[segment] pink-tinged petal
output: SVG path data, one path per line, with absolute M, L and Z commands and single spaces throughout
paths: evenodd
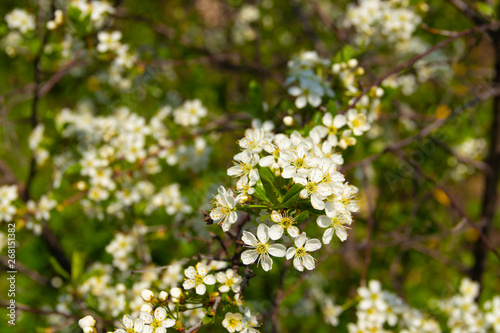
M 273 240 L 277 240 L 281 238 L 283 234 L 283 227 L 277 223 L 269 228 L 269 237 Z
M 334 233 L 334 229 L 332 228 L 328 228 L 324 233 L 322 239 L 323 243 L 325 244 L 329 244 L 331 241 L 333 237 Z
M 196 288 L 196 294 L 200 295 L 204 295 L 206 291 L 206 286 L 203 284 L 199 284 Z
M 188 267 L 184 272 L 186 277 L 191 278 L 189 279 L 194 279 L 196 275 L 196 271 L 194 267 L 192 266 Z
M 268 271 L 272 269 L 272 266 L 273 262 L 269 255 L 267 254 L 263 254 L 262 257 L 261 264 L 264 271 Z
M 270 254 L 275 257 L 284 257 L 286 253 L 286 248 L 284 245 L 280 244 L 273 244 L 269 246 L 268 249 L 269 254 Z
M 267 225 L 263 224 L 259 224 L 257 231 L 257 237 L 260 242 L 265 244 L 266 243 L 269 241 L 269 229 Z
M 258 243 L 257 238 L 251 233 L 247 231 L 243 231 L 242 241 L 247 245 L 249 246 L 253 246 L 255 247 Z
M 249 265 L 253 263 L 256 261 L 259 255 L 259 253 L 255 250 L 246 250 L 248 251 L 244 251 L 241 255 L 241 259 L 244 265 Z
M 291 247 L 287 249 L 286 255 L 286 259 L 289 260 L 294 256 L 296 252 L 296 248 L 292 247 Z

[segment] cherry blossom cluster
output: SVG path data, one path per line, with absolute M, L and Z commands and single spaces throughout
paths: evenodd
M 329 100 L 329 107 L 338 110 L 352 105 L 345 115 L 338 114 L 333 118 L 327 114 L 323 119 L 323 125 L 328 129 L 329 141 L 334 147 L 338 146 L 344 149 L 356 142 L 352 135 L 358 136 L 370 129 L 373 122 L 377 117 L 380 109 L 381 99 L 385 92 L 380 88 L 375 86 L 368 94 L 363 95 L 357 100 L 362 91 L 360 84 L 360 79 L 365 73 L 363 67 L 359 66 L 357 59 L 353 58 L 346 61 L 333 63 L 329 60 L 320 58 L 314 50 L 301 53 L 288 62 L 289 74 L 286 84 L 290 85 L 287 92 L 296 98 L 295 103 L 297 108 L 302 109 L 308 104 L 315 108 L 324 104 L 325 98 Z M 319 129 L 324 132 L 323 128 Z
M 192 209 L 181 194 L 179 185 L 175 183 L 168 184 L 159 189 L 149 180 L 150 176 L 157 174 L 166 168 L 176 166 L 182 169 L 189 168 L 197 172 L 207 165 L 210 148 L 202 136 L 194 137 L 191 133 L 195 132 L 201 118 L 207 115 L 207 111 L 198 100 L 185 102 L 175 109 L 168 106 L 160 108 L 158 112 L 148 120 L 123 107 L 117 109 L 111 116 L 94 116 L 92 104 L 80 103 L 75 111 L 64 109 L 56 117 L 56 127 L 62 137 L 73 142 L 77 147 L 80 159 L 67 151 L 53 152 L 54 176 L 54 187 L 59 188 L 64 178 L 70 179 L 74 183 L 76 188 L 86 194 L 87 199 L 79 201 L 88 214 L 101 219 L 107 214 L 122 216 L 124 207 L 130 207 L 141 202 L 145 202 L 145 215 L 163 207 L 168 214 L 179 218 L 184 214 L 190 214 Z M 30 146 L 41 165 L 47 162 L 50 155 L 44 144 L 44 127 L 43 123 L 35 128 L 30 137 Z
M 114 333 L 132 332 L 141 333 L 150 333 L 163 332 L 172 327 L 179 330 L 183 330 L 207 318 L 212 318 L 216 316 L 218 307 L 226 309 L 220 324 L 230 332 L 259 332 L 255 329 L 259 326 L 258 320 L 244 304 L 240 294 L 240 285 L 243 280 L 232 268 L 221 269 L 215 274 L 210 273 L 212 264 L 207 265 L 200 261 L 194 266 L 190 266 L 184 270 L 185 281 L 182 288 L 174 287 L 167 292 L 162 290 L 157 298 L 145 283 L 134 285 L 135 295 L 135 300 L 131 301 L 131 309 L 136 308 L 140 311 L 133 311 L 132 315 L 124 314 L 120 327 L 116 329 Z M 79 325 L 84 332 L 95 332 L 95 320 L 90 316 L 86 316 L 79 321 Z M 118 298 L 117 304 L 125 305 L 125 286 L 120 284 L 121 294 L 113 296 Z M 92 285 L 84 284 L 84 288 L 97 288 L 102 282 L 93 280 Z M 110 313 L 115 317 L 126 310 L 122 307 L 118 312 L 116 308 Z M 158 277 L 153 273 L 148 280 L 153 281 Z M 100 293 L 99 301 L 107 295 Z M 107 309 L 99 307 L 100 312 Z M 106 274 L 102 277 L 110 276 Z
M 12 221 L 17 211 L 16 207 L 13 203 L 17 200 L 19 196 L 18 189 L 16 185 L 4 185 L 0 187 L 0 222 L 5 221 L 3 222 L 8 222 Z
M 357 302 L 356 311 L 357 322 L 353 323 L 347 323 L 348 333 L 375 332 L 393 332 L 414 333 L 419 332 L 438 333 L 442 331 L 440 326 L 436 320 L 405 303 L 400 297 L 393 293 L 382 289 L 381 283 L 376 280 L 370 280 L 367 286 L 358 287 L 357 298 L 341 306 L 334 304 L 333 300 L 320 292 L 318 298 L 322 300 L 322 308 L 325 322 L 333 326 L 339 326 L 339 317 L 350 305 L 352 301 Z M 478 332 L 500 332 L 500 297 L 496 296 L 485 302 L 482 308 L 475 302 L 479 292 L 479 284 L 465 277 L 461 282 L 458 294 L 444 300 L 430 300 L 429 305 L 435 304 L 445 314 L 448 319 L 446 327 L 452 333 Z
M 468 138 L 463 142 L 453 148 L 456 154 L 462 158 L 466 157 L 465 158 L 473 160 L 483 160 L 487 152 L 487 142 L 482 138 Z M 451 176 L 454 180 L 459 181 L 464 179 L 475 172 L 474 166 L 460 162 L 455 156 L 450 156 L 448 159 L 448 165 L 452 167 Z
M 294 266 L 298 271 L 315 269 L 315 259 L 309 254 L 321 248 L 321 240 L 308 238 L 305 232 L 301 232 L 298 226 L 311 215 L 315 215 L 318 226 L 325 229 L 322 240 L 324 244 L 330 243 L 334 234 L 343 242 L 347 237 L 347 231 L 352 222 L 352 213 L 359 209 L 356 200 L 357 188 L 347 183 L 337 167 L 343 163 L 343 157 L 333 149 L 339 144 L 336 135 L 336 129 L 348 123 L 356 130 L 360 128 L 358 119 L 338 115 L 334 117 L 328 112 L 323 118 L 323 123 L 331 126 L 318 125 L 311 129 L 306 137 L 296 131 L 289 135 L 273 133 L 263 128 L 247 129 L 244 137 L 238 143 L 242 151 L 234 156 L 234 165 L 228 169 L 227 175 L 238 178 L 236 189 L 237 196 L 231 189 L 219 187 L 210 216 L 213 221 L 221 225 L 223 231 L 229 231 L 232 225 L 238 221 L 238 210 L 258 208 L 263 212 L 255 234 L 249 231 L 244 230 L 242 240 L 249 249 L 241 254 L 242 262 L 247 265 L 257 262 L 266 271 L 272 269 L 273 262 L 270 256 L 293 259 Z M 293 245 L 287 248 L 283 244 L 275 243 L 283 239 L 284 243 L 293 238 Z M 356 134 L 363 134 L 361 130 Z
M 494 332 L 500 332 L 500 296 L 496 296 L 491 300 L 484 303 L 483 310 L 476 302 L 480 287 L 478 283 L 465 278 L 460 282 L 459 293 L 447 299 L 442 300 L 438 303 L 440 308 L 448 317 L 447 325 L 453 333 L 478 332 L 487 332 L 491 330 Z
M 402 41 L 406 41 L 410 39 L 420 23 L 421 19 L 414 7 L 409 6 L 409 0 L 398 0 L 394 1 L 384 0 L 363 0 L 348 5 L 345 18 L 343 23 L 346 28 L 353 27 L 357 33 L 355 40 L 359 43 L 370 43 L 373 39 L 391 42 Z
M 27 201 L 25 205 L 19 200 L 19 191 L 17 185 L 4 185 L 0 187 L 0 222 L 2 221 L 9 222 L 13 220 L 22 221 L 24 226 L 29 230 L 32 230 L 36 235 L 40 235 L 42 231 L 41 221 L 48 221 L 51 215 L 51 211 L 56 208 L 57 202 L 49 197 L 48 195 L 42 195 L 39 200 L 35 200 L 31 199 Z

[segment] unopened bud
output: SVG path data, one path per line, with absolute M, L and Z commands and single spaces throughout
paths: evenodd
M 149 304 L 142 304 L 140 308 L 140 312 L 145 312 L 149 313 L 153 312 L 153 307 Z
M 141 297 L 142 297 L 144 301 L 149 302 L 154 298 L 154 294 L 151 290 L 145 289 L 141 291 Z
M 89 327 L 91 327 L 90 328 L 94 326 L 96 322 L 94 318 L 92 316 L 88 315 L 81 319 L 80 319 L 78 323 L 81 329 L 82 328 L 84 330 Z M 91 330 L 90 332 L 92 332 Z
M 182 290 L 179 288 L 173 288 L 170 290 L 170 294 L 174 297 L 179 298 L 182 294 Z
M 293 125 L 294 124 L 294 120 L 292 116 L 285 116 L 283 119 L 283 123 L 287 126 L 289 127 Z
M 358 60 L 356 59 L 350 59 L 347 63 L 347 65 L 351 68 L 355 68 L 358 64 Z
M 167 300 L 168 298 L 168 293 L 164 291 L 161 291 L 159 295 L 159 300 L 163 302 Z

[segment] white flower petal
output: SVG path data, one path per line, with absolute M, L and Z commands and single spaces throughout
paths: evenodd
M 253 263 L 256 261 L 259 255 L 259 253 L 255 250 L 246 250 L 248 251 L 244 251 L 241 255 L 241 259 L 244 265 L 249 265 Z
M 204 283 L 208 285 L 212 285 L 216 283 L 216 280 L 214 276 L 210 274 L 210 275 L 205 276 L 203 280 Z
M 269 246 L 268 249 L 269 254 L 270 254 L 275 257 L 284 257 L 286 253 L 286 247 L 282 244 L 273 244 Z
M 243 231 L 242 241 L 247 245 L 252 246 L 256 246 L 258 242 L 256 237 L 251 233 L 247 231 Z
M 196 294 L 200 295 L 204 295 L 206 291 L 206 286 L 203 284 L 199 284 L 196 288 Z
M 269 228 L 269 235 L 272 240 L 277 240 L 281 238 L 283 234 L 283 227 L 277 223 Z
M 263 253 L 261 262 L 262 268 L 266 271 L 268 271 L 272 269 L 272 266 L 273 262 L 269 255 L 268 254 L 264 254 Z
M 259 224 L 257 231 L 257 236 L 260 242 L 265 244 L 266 243 L 268 242 L 269 238 L 269 228 L 267 225 L 263 224 Z

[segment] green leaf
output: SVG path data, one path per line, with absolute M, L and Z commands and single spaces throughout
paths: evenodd
M 303 211 L 296 219 L 295 217 L 295 222 L 297 223 L 301 223 L 305 221 L 309 216 L 309 211 Z
M 312 120 L 314 125 L 320 125 L 322 124 L 322 120 L 323 116 L 322 112 L 317 111 L 317 112 L 314 113 Z
M 204 319 L 202 320 L 203 324 L 208 324 L 212 322 L 213 322 L 213 316 L 209 316 L 208 314 L 202 318 Z
M 305 187 L 304 186 L 300 184 L 296 183 L 291 187 L 283 198 L 282 205 L 284 208 L 288 208 L 295 204 L 299 198 L 301 190 Z
M 70 280 L 70 276 L 69 274 L 59 263 L 55 258 L 55 257 L 50 256 L 52 257 L 49 257 L 49 261 L 53 267 L 56 272 L 60 275 L 66 279 Z
M 274 179 L 275 178 L 270 169 L 266 168 L 259 168 L 259 172 L 261 181 L 267 196 L 272 203 L 277 203 L 278 199 L 278 191 L 274 185 L 273 181 Z
M 327 106 L 327 112 L 331 113 L 334 117 L 336 115 L 338 110 L 337 105 L 335 101 L 336 100 L 330 99 Z
M 256 185 L 255 188 L 254 196 L 255 196 L 259 199 L 266 202 L 269 202 L 269 200 L 267 197 L 264 189 L 263 186 L 259 185 Z
M 72 264 L 71 279 L 74 284 L 78 283 L 79 280 L 84 270 L 84 261 L 82 252 L 78 252 L 74 251 L 72 257 Z
M 264 107 L 263 109 L 264 96 L 262 90 L 260 86 L 256 81 L 252 80 L 249 84 L 248 96 L 250 105 L 245 110 L 253 116 L 260 119 L 264 119 Z
M 495 12 L 493 7 L 491 4 L 484 2 L 476 2 L 476 4 L 478 11 L 482 14 L 486 16 L 493 16 L 494 12 Z
M 338 51 L 334 58 L 334 62 L 337 63 L 342 62 L 346 62 L 356 56 L 356 51 L 352 45 L 346 44 L 342 49 Z
M 273 182 L 276 188 L 280 190 L 285 187 L 286 183 L 286 180 L 281 176 L 276 176 Z

